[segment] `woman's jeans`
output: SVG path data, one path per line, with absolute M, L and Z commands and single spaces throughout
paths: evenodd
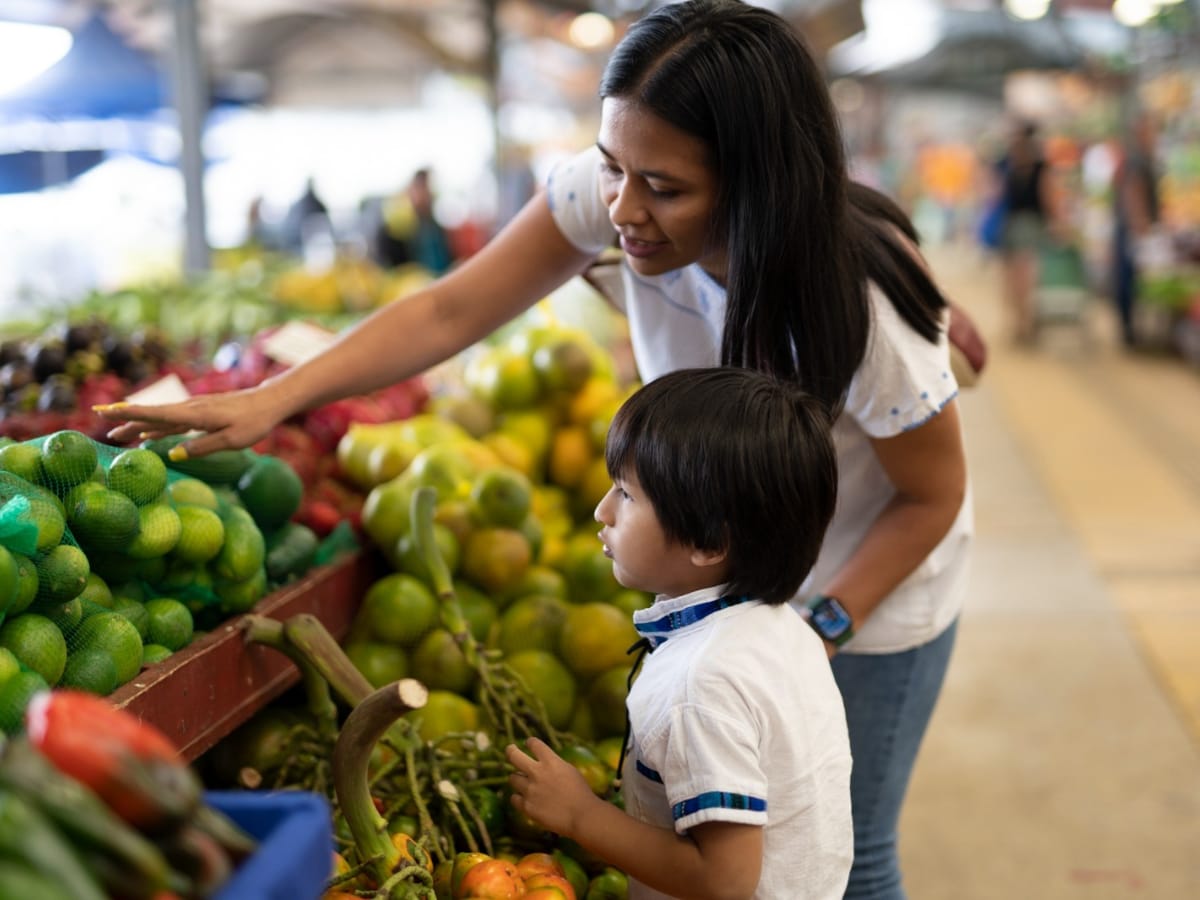
M 836 654 L 831 663 L 845 705 L 853 760 L 851 795 L 856 855 L 845 895 L 846 900 L 904 900 L 897 850 L 897 822 L 917 753 L 929 721 L 946 672 L 957 629 L 956 621 L 931 643 L 895 654 Z

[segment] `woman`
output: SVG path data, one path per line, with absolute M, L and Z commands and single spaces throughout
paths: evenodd
M 160 407 L 126 406 L 105 414 L 132 420 L 110 433 L 116 439 L 202 429 L 184 445 L 194 454 L 253 443 L 282 419 L 305 408 L 407 378 L 479 340 L 588 266 L 597 253 L 618 239 L 623 250 L 625 307 L 640 376 L 647 381 L 676 368 L 722 365 L 753 367 L 797 381 L 834 413 L 839 466 L 838 507 L 815 566 L 794 602 L 825 638 L 846 707 L 854 764 L 852 791 L 856 858 L 847 897 L 902 898 L 895 834 L 902 797 L 946 668 L 963 594 L 971 521 L 962 439 L 945 332 L 946 304 L 923 268 L 902 216 L 869 191 L 850 188 L 836 116 L 820 69 L 790 26 L 771 12 L 729 0 L 698 0 L 665 6 L 638 21 L 615 50 L 601 82 L 602 116 L 597 145 L 555 170 L 548 186 L 487 247 L 425 290 L 376 312 L 321 355 L 253 389 Z

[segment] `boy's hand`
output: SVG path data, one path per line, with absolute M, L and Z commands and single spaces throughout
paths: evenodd
M 530 752 L 526 753 L 515 745 L 507 746 L 505 752 L 507 760 L 515 770 L 508 780 L 512 789 L 512 804 L 518 811 L 523 812 L 547 830 L 563 836 L 572 837 L 575 831 L 575 824 L 585 815 L 588 806 L 599 801 L 579 771 L 560 757 L 545 742 L 531 737 L 526 743 Z

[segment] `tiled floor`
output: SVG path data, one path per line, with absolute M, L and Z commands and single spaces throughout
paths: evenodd
M 901 849 L 912 900 L 1096 900 L 1200 898 L 1200 372 L 1176 360 L 1119 351 L 1113 342 L 1111 318 L 1101 301 L 1090 310 L 1084 327 L 1056 325 L 1033 351 L 1010 348 L 1004 341 L 996 265 L 983 263 L 970 248 L 931 250 L 931 259 L 947 291 L 972 311 L 990 340 L 992 357 L 982 382 L 961 396 L 977 509 L 977 538 L 972 591 L 947 683 L 917 768 L 901 828 Z

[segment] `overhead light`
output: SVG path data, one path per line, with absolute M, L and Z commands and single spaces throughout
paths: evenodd
M 1010 14 L 1019 19 L 1026 20 L 1036 20 L 1042 18 L 1048 11 L 1050 4 L 1050 0 L 1005 0 L 1005 8 Z
M 610 46 L 616 33 L 612 21 L 602 14 L 594 12 L 587 12 L 576 16 L 568 28 L 568 37 L 574 45 L 583 49 L 592 50 Z
M 1130 27 L 1140 27 L 1150 20 L 1161 5 L 1154 0 L 1114 0 L 1113 7 L 1114 18 L 1123 25 Z
M 13 22 L 0 22 L 0 94 L 10 92 L 33 79 L 62 59 L 72 46 L 73 38 L 69 30 L 61 27 Z

